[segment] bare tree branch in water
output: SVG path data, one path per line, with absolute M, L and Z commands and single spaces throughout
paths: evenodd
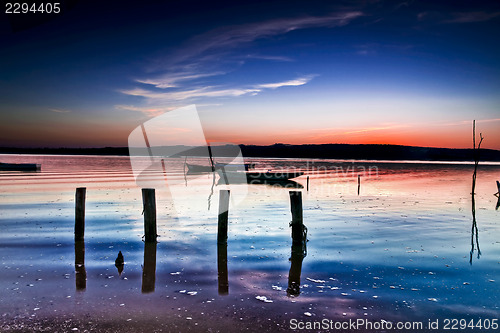
M 479 259 L 481 254 L 480 247 L 479 249 L 478 231 L 476 217 L 475 212 L 476 214 L 475 207 L 475 190 L 477 174 L 477 170 L 479 162 L 479 152 L 481 144 L 484 138 L 480 132 L 480 140 L 478 145 L 476 149 L 475 119 L 473 122 L 473 138 L 474 160 L 474 170 L 472 180 L 472 191 L 471 195 L 472 199 L 472 219 L 473 217 L 471 232 L 471 241 L 470 262 L 472 266 L 472 259 L 476 246 L 477 248 L 477 258 Z

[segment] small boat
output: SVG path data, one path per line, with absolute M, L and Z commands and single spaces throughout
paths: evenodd
M 247 171 L 250 169 L 256 168 L 254 163 L 249 163 L 239 164 L 233 163 L 235 164 L 230 163 L 226 164 L 222 163 L 216 163 L 215 166 L 216 169 L 223 169 L 226 171 L 243 171 L 243 170 Z
M 248 163 L 242 164 L 233 164 L 215 163 L 215 167 L 203 165 L 199 165 L 186 163 L 187 168 L 189 173 L 204 173 L 211 172 L 215 170 L 219 170 L 223 169 L 226 171 L 243 171 L 243 170 L 247 171 L 250 169 L 255 167 L 255 164 Z
M 0 163 L 0 171 L 38 171 L 42 168 L 40 164 L 27 164 L 7 163 Z
M 247 172 L 227 171 L 225 170 L 223 171 L 219 169 L 218 172 L 222 180 L 223 179 L 236 179 L 241 178 L 243 173 L 246 178 L 248 183 L 252 183 L 254 181 L 265 181 L 269 182 L 274 181 L 284 181 L 304 175 L 303 172 L 273 172 L 269 171 L 265 172 Z
M 210 172 L 214 171 L 214 167 L 212 166 L 198 165 L 194 164 L 190 164 L 186 163 L 187 168 L 189 173 L 201 173 Z

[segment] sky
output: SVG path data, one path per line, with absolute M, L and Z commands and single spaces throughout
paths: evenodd
M 206 139 L 210 142 L 265 145 L 277 143 L 301 144 L 340 143 L 363 144 L 397 144 L 415 146 L 459 148 L 472 148 L 472 120 L 476 120 L 477 132 L 484 135 L 483 148 L 500 149 L 500 1 L 393 1 L 371 0 L 337 1 L 120 1 L 62 0 L 60 14 L 0 14 L 0 146 L 27 147 L 126 147 L 129 134 L 143 123 L 166 112 L 193 104 L 197 107 Z

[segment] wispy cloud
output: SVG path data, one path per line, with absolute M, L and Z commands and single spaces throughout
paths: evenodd
M 206 99 L 215 98 L 226 98 L 257 95 L 265 90 L 272 90 L 284 87 L 295 87 L 304 85 L 311 81 L 315 75 L 310 75 L 273 82 L 258 83 L 248 82 L 239 82 L 235 84 L 221 84 L 219 79 L 215 85 L 214 77 L 226 75 L 242 64 L 248 59 L 259 59 L 271 61 L 287 62 L 294 61 L 286 56 L 252 54 L 241 54 L 241 47 L 263 38 L 270 38 L 296 30 L 317 27 L 335 27 L 342 26 L 363 15 L 361 11 L 343 11 L 323 16 L 305 16 L 293 18 L 284 18 L 238 25 L 220 27 L 194 37 L 188 41 L 175 52 L 158 61 L 148 69 L 149 74 L 145 78 L 135 79 L 136 83 L 142 85 L 129 89 L 120 90 L 121 93 L 131 96 L 142 97 L 146 107 L 136 107 L 119 105 L 115 108 L 142 112 L 150 116 L 159 113 L 159 110 L 170 109 L 172 105 L 176 105 L 186 101 L 206 103 Z M 166 105 L 159 109 L 158 105 Z
M 500 11 L 487 12 L 483 11 L 463 12 L 456 12 L 448 13 L 433 11 L 425 11 L 417 14 L 418 21 L 422 22 L 426 22 L 436 24 L 456 24 L 471 23 L 486 22 L 496 18 L 500 16 Z
M 259 89 L 261 88 L 268 89 L 274 89 L 287 86 L 299 86 L 307 84 L 314 76 L 315 75 L 311 75 L 309 76 L 303 77 L 291 80 L 280 82 L 272 83 L 260 84 L 255 87 Z
M 65 109 L 53 108 L 49 108 L 48 110 L 52 112 L 59 113 L 69 113 L 72 111 L 70 110 Z
M 280 82 L 260 84 L 236 88 L 228 88 L 220 86 L 210 86 L 192 89 L 186 89 L 174 91 L 153 91 L 141 88 L 137 88 L 126 90 L 121 90 L 121 93 L 132 96 L 144 97 L 147 101 L 153 101 L 157 103 L 170 103 L 174 101 L 180 101 L 197 99 L 202 98 L 231 97 L 237 97 L 245 95 L 256 95 L 266 89 L 275 89 L 288 86 L 299 86 L 307 84 L 315 75 L 309 75 L 311 76 L 302 77 L 291 80 Z M 127 110 L 133 110 L 133 108 L 128 105 Z M 137 111 L 142 111 L 142 108 L 138 108 Z
M 357 18 L 363 16 L 363 13 L 359 11 L 346 11 L 323 16 L 310 16 L 294 18 L 288 18 L 276 19 L 262 22 L 222 27 L 218 28 L 192 38 L 179 52 L 168 58 L 167 63 L 171 65 L 174 63 L 179 63 L 205 53 L 225 51 L 239 47 L 243 44 L 249 43 L 262 38 L 268 38 L 273 36 L 285 34 L 291 31 L 316 27 L 336 27 L 345 25 Z
M 156 116 L 162 114 L 166 112 L 171 111 L 177 108 L 177 106 L 167 106 L 169 107 L 161 106 L 146 106 L 140 107 L 142 106 L 126 105 L 116 105 L 113 107 L 117 110 L 121 110 L 132 111 L 140 112 L 148 116 Z
M 181 82 L 190 81 L 203 78 L 226 74 L 220 70 L 219 72 L 205 73 L 182 72 L 180 73 L 164 74 L 155 78 L 147 79 L 140 79 L 136 80 L 136 82 L 155 86 L 157 88 L 173 88 L 178 87 Z
M 467 12 L 465 13 L 453 13 L 451 18 L 447 20 L 444 21 L 444 23 L 468 23 L 483 22 L 491 20 L 500 16 L 500 12 Z

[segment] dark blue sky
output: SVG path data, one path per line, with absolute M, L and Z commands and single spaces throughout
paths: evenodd
M 126 146 L 128 134 L 145 120 L 169 110 L 196 103 L 208 140 L 265 145 L 277 142 L 300 143 L 392 143 L 412 145 L 455 147 L 469 147 L 472 119 L 478 119 L 478 128 L 485 136 L 484 146 L 500 150 L 500 1 L 270 1 L 250 2 L 160 1 L 63 1 L 61 14 L 44 15 L 2 14 L 0 25 L 0 146 Z

